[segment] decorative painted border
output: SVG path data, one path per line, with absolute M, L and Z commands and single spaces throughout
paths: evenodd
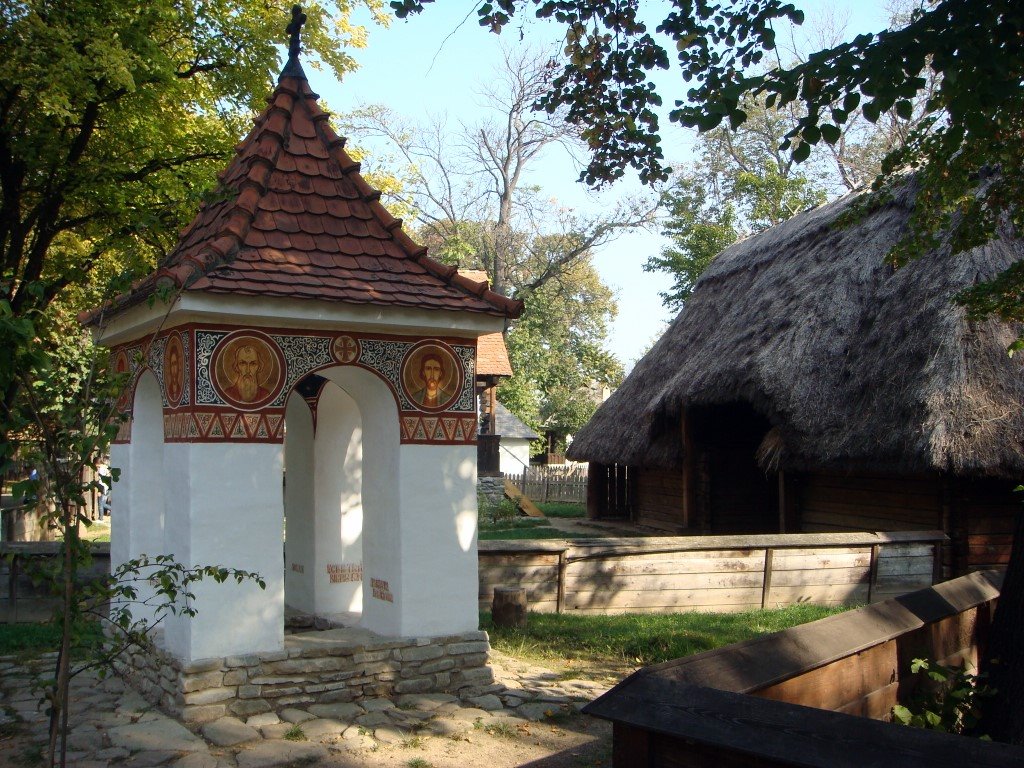
M 374 373 L 388 385 L 397 404 L 401 444 L 475 444 L 477 424 L 475 389 L 476 341 L 450 337 L 413 337 L 339 330 L 331 332 L 239 327 L 192 323 L 171 328 L 155 339 L 146 352 L 146 366 L 141 365 L 142 346 L 138 341 L 112 349 L 112 355 L 134 354 L 135 364 L 131 396 L 126 401 L 130 411 L 137 376 L 145 366 L 151 368 L 159 381 L 164 402 L 164 433 L 167 442 L 282 442 L 284 429 L 284 410 L 288 396 L 305 376 L 339 365 L 354 365 Z M 256 336 L 268 345 L 281 362 L 281 381 L 263 402 L 247 409 L 227 400 L 213 383 L 219 350 L 232 339 L 245 334 Z M 450 350 L 460 366 L 456 399 L 440 413 L 412 402 L 402 384 L 402 366 L 411 349 L 430 342 Z M 163 368 L 165 345 L 170 334 L 179 334 L 185 353 L 185 381 L 180 401 L 176 407 L 168 403 Z M 130 441 L 130 420 L 121 429 L 115 442 Z

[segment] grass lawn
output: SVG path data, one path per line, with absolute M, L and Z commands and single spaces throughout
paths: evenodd
M 60 644 L 61 630 L 60 626 L 51 622 L 39 623 L 0 624 L 0 655 L 23 654 L 29 655 L 57 650 Z M 102 639 L 102 631 L 99 622 L 88 622 L 81 631 L 79 644 L 94 645 Z
M 569 518 L 586 518 L 586 508 L 583 504 L 559 502 L 551 502 L 541 503 L 539 502 L 535 504 L 543 513 L 546 517 Z
M 495 629 L 489 613 L 481 613 L 481 628 L 486 630 L 495 649 L 511 656 L 547 665 L 594 666 L 614 668 L 639 667 L 697 653 L 819 619 L 846 610 L 802 604 L 785 608 L 729 614 L 698 613 L 600 616 L 596 615 L 530 613 L 526 630 Z

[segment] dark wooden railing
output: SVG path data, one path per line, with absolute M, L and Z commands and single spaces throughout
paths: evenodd
M 682 768 L 720 765 L 729 768 L 864 768 L 1004 767 L 1024 765 L 1024 749 L 887 723 L 893 704 L 908 702 L 919 682 L 911 672 L 913 658 L 928 658 L 949 665 L 975 665 L 983 654 L 1001 576 L 988 571 L 967 576 L 879 603 L 773 634 L 640 670 L 583 709 L 586 713 L 613 721 L 613 768 Z

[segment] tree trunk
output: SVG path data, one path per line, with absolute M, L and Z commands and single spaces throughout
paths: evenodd
M 78 528 L 76 511 L 71 504 L 64 502 L 61 510 L 64 538 L 62 550 L 62 631 L 61 644 L 56 663 L 55 685 L 51 693 L 50 727 L 48 749 L 48 765 L 66 766 L 66 744 L 70 680 L 70 644 L 72 633 L 75 580 L 78 562 Z M 58 737 L 60 738 L 60 754 L 59 763 L 55 762 Z
M 983 718 L 978 730 L 980 734 L 986 734 L 997 741 L 1020 745 L 1024 742 L 1024 642 L 1024 508 L 1016 513 L 1011 556 L 994 617 L 988 652 L 982 670 L 988 674 L 988 683 L 996 691 L 995 696 L 985 702 Z

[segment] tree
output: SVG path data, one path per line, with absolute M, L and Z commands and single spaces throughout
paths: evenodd
M 909 167 L 918 174 L 919 191 L 907 234 L 891 255 L 898 262 L 944 244 L 958 252 L 986 242 L 997 233 L 1012 236 L 1024 228 L 1024 53 L 1024 5 L 1014 0 L 935 0 L 916 9 L 905 23 L 820 50 L 793 65 L 764 68 L 776 51 L 777 26 L 803 23 L 803 13 L 786 0 L 674 0 L 652 34 L 640 16 L 640 0 L 608 3 L 591 0 L 499 0 L 478 6 L 479 23 L 497 33 L 518 13 L 532 9 L 536 16 L 560 23 L 566 30 L 562 69 L 538 104 L 546 110 L 566 110 L 566 120 L 583 127 L 592 158 L 581 178 L 592 184 L 610 183 L 632 166 L 646 182 L 666 178 L 656 110 L 663 102 L 650 76 L 653 70 L 669 68 L 672 50 L 687 91 L 681 83 L 669 119 L 707 132 L 726 121 L 733 130 L 748 121 L 743 99 L 760 96 L 768 108 L 800 104 L 802 115 L 779 146 L 799 162 L 808 158 L 815 144 L 837 145 L 843 137 L 843 128 L 857 113 L 872 124 L 890 110 L 905 119 L 914 116 L 914 98 L 926 94 L 923 120 L 908 132 L 903 145 L 885 155 L 876 189 Z M 985 728 L 996 738 L 1024 744 L 1024 659 L 1015 651 L 1024 646 L 1024 511 L 1018 514 L 1014 546 L 993 632 L 992 648 L 1002 655 L 991 680 L 998 694 L 989 704 Z M 993 314 L 1016 323 L 1024 320 L 1024 265 L 1017 264 L 989 283 L 976 286 L 961 297 L 975 318 Z M 400 18 L 422 10 L 430 0 L 396 0 L 391 4 Z
M 492 117 L 482 123 L 453 129 L 440 120 L 421 126 L 409 123 L 382 106 L 373 106 L 346 116 L 344 131 L 357 140 L 383 139 L 404 167 L 390 172 L 411 182 L 398 200 L 416 212 L 416 234 L 440 260 L 486 271 L 494 290 L 522 299 L 622 231 L 651 223 L 658 203 L 654 198 L 622 199 L 598 215 L 584 214 L 557 204 L 527 182 L 529 168 L 537 164 L 545 152 L 557 145 L 570 152 L 579 146 L 578 131 L 556 111 L 546 117 L 532 112 L 532 105 L 550 86 L 551 70 L 545 57 L 529 50 L 517 55 L 505 51 L 504 63 L 483 93 Z M 381 167 L 383 157 L 378 153 L 374 166 Z
M 345 132 L 357 139 L 385 139 L 388 150 L 400 159 L 400 169 L 376 156 L 375 167 L 391 165 L 390 173 L 412 180 L 399 201 L 416 212 L 416 237 L 429 247 L 432 255 L 443 262 L 486 271 L 494 289 L 526 301 L 525 313 L 505 335 L 515 375 L 499 389 L 499 400 L 533 427 L 565 434 L 576 430 L 589 419 L 598 402 L 588 393 L 595 385 L 613 385 L 621 376 L 621 365 L 602 348 L 615 309 L 614 296 L 601 282 L 591 263 L 591 251 L 627 229 L 652 223 L 659 202 L 653 197 L 619 201 L 607 210 L 592 216 L 564 207 L 527 182 L 529 170 L 557 145 L 570 151 L 578 146 L 578 133 L 557 114 L 533 115 L 531 105 L 549 87 L 551 71 L 544 57 L 530 51 L 514 56 L 506 51 L 504 64 L 484 93 L 494 117 L 482 123 L 453 130 L 438 120 L 426 126 L 411 125 L 383 107 L 371 107 L 346 117 Z
M 82 289 L 78 297 L 87 305 L 97 298 L 95 286 L 117 271 L 147 269 L 165 252 L 213 182 L 249 116 L 269 90 L 270 78 L 279 69 L 279 43 L 287 20 L 278 7 L 248 0 L 225 4 L 184 4 L 163 0 L 134 5 L 115 0 L 51 2 L 29 1 L 3 4 L 0 21 L 0 193 L 0 311 L 19 321 L 33 321 L 72 285 Z M 355 66 L 347 49 L 365 44 L 365 29 L 349 23 L 350 1 L 310 4 L 306 43 L 338 76 Z M 1 415 L 13 408 L 19 386 L 14 367 L 0 369 Z M 0 346 L 14 350 L 24 334 L 0 338 Z M 380 17 L 378 0 L 363 0 L 363 4 Z M 0 427 L 0 441 L 6 445 L 9 431 Z
M 921 173 L 922 192 L 902 255 L 911 256 L 932 246 L 955 219 L 952 244 L 957 250 L 982 243 L 1006 222 L 1019 229 L 1024 220 L 1024 210 L 1012 204 L 1024 198 L 1024 153 L 1019 139 L 1024 121 L 1024 46 L 1020 46 L 1024 10 L 1013 0 L 978 3 L 971 0 L 941 0 L 916 9 L 904 24 L 817 51 L 790 66 L 765 67 L 776 50 L 777 26 L 803 23 L 804 13 L 783 0 L 674 1 L 652 35 L 640 14 L 640 0 L 612 4 L 566 0 L 503 0 L 478 6 L 479 24 L 498 33 L 517 14 L 532 9 L 539 18 L 552 19 L 567 29 L 561 69 L 537 104 L 548 111 L 564 110 L 566 121 L 579 126 L 591 149 L 591 161 L 580 177 L 594 185 L 619 179 L 630 166 L 647 182 L 666 178 L 656 110 L 663 101 L 650 77 L 653 70 L 670 68 L 670 50 L 684 82 L 695 84 L 684 95 L 681 83 L 669 119 L 706 132 L 725 121 L 734 129 L 748 120 L 742 100 L 749 96 L 762 97 L 768 107 L 800 104 L 802 114 L 780 147 L 802 161 L 819 142 L 834 144 L 842 138 L 842 128 L 857 112 L 872 124 L 892 108 L 905 119 L 914 113 L 913 97 L 934 90 L 926 105 L 927 117 L 908 135 L 904 146 L 886 156 L 883 170 L 887 177 L 909 166 Z M 1006 316 L 1024 317 L 1023 274 L 1015 277 L 1016 294 L 998 310 Z M 393 0 L 392 7 L 400 18 L 421 11 L 431 0 Z M 980 175 L 990 176 L 980 194 L 971 194 Z
M 499 390 L 499 397 L 504 405 L 535 429 L 552 431 L 563 437 L 576 431 L 589 420 L 601 400 L 594 395 L 595 388 L 618 386 L 623 376 L 622 364 L 604 348 L 608 325 L 616 313 L 613 294 L 601 281 L 588 258 L 577 262 L 530 294 L 524 314 L 507 335 L 507 344 L 514 374 Z
M 665 271 L 673 277 L 673 288 L 661 295 L 668 309 L 679 311 L 689 296 L 698 278 L 721 251 L 741 238 L 760 232 L 785 220 L 808 207 L 824 202 L 826 194 L 822 179 L 809 177 L 806 166 L 797 166 L 789 155 L 779 150 L 778 145 L 791 121 L 789 115 L 765 107 L 750 98 L 747 109 L 752 118 L 734 133 L 720 127 L 701 135 L 695 153 L 700 159 L 690 167 L 681 170 L 664 198 L 669 212 L 662 232 L 673 242 L 658 255 L 650 257 L 644 265 L 645 271 Z

